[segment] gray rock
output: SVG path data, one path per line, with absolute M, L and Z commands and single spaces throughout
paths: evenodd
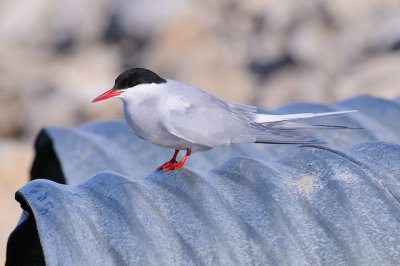
M 142 66 L 153 70 L 163 76 L 195 85 L 216 95 L 231 100 L 268 107 L 275 107 L 287 102 L 306 99 L 318 102 L 329 102 L 365 93 L 378 95 L 389 99 L 397 96 L 400 73 L 399 63 L 400 21 L 398 0 L 365 0 L 350 4 L 344 0 L 318 1 L 299 1 L 283 0 L 278 2 L 261 0 L 245 1 L 222 0 L 210 2 L 177 0 L 139 1 L 120 0 L 116 1 L 76 0 L 65 0 L 53 1 L 40 0 L 23 4 L 24 8 L 11 1 L 4 1 L 0 10 L 1 25 L 0 36 L 2 43 L 0 47 L 0 102 L 2 109 L 0 116 L 0 137 L 16 137 L 31 141 L 43 125 L 73 126 L 96 119 L 120 117 L 120 105 L 113 102 L 89 105 L 90 100 L 113 85 L 114 78 L 126 68 Z M 54 91 L 42 93 L 48 86 Z

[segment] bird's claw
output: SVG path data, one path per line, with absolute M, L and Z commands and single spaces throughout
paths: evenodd
M 182 159 L 182 160 L 178 162 L 176 161 L 176 157 L 179 152 L 180 151 L 176 149 L 174 155 L 170 161 L 157 168 L 157 171 L 162 171 L 166 172 L 170 170 L 174 170 L 183 167 L 184 164 L 186 160 L 190 155 L 192 151 L 192 150 L 188 148 L 186 154 Z
M 174 170 L 183 166 L 183 163 L 175 161 L 170 161 L 157 168 L 157 171 L 162 171 L 166 172 L 170 170 Z

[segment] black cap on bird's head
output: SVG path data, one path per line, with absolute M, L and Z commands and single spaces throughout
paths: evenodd
M 157 84 L 166 82 L 166 80 L 162 78 L 155 73 L 149 70 L 142 68 L 132 68 L 125 71 L 118 76 L 115 81 L 114 90 L 122 90 L 128 88 L 133 87 L 140 84 L 146 84 L 157 83 Z
M 127 70 L 122 73 L 116 78 L 114 87 L 110 90 L 102 94 L 93 100 L 92 102 L 95 102 L 107 99 L 111 97 L 117 96 L 124 92 L 125 89 L 131 88 L 137 85 L 144 84 L 150 84 L 154 83 L 158 84 L 162 83 L 166 83 L 166 80 L 162 78 L 155 73 L 149 70 L 142 68 L 132 68 Z

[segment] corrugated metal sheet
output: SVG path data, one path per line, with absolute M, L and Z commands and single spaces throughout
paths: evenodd
M 165 173 L 154 172 L 155 168 L 169 159 L 173 151 L 154 146 L 134 136 L 123 122 L 99 122 L 88 124 L 76 129 L 45 128 L 37 142 L 37 156 L 32 172 L 33 178 L 46 178 L 69 184 L 65 185 L 42 179 L 32 181 L 17 192 L 17 197 L 25 211 L 20 224 L 10 238 L 8 246 L 8 263 L 17 262 L 21 254 L 34 250 L 39 236 L 44 255 L 31 256 L 38 262 L 45 260 L 48 265 L 284 265 L 394 265 L 400 262 L 400 130 L 400 107 L 399 102 L 364 96 L 328 105 L 297 103 L 278 108 L 282 113 L 331 111 L 345 109 L 357 109 L 361 111 L 351 116 L 312 121 L 316 123 L 331 123 L 365 128 L 362 130 L 335 130 L 313 132 L 314 136 L 326 141 L 328 145 L 276 145 L 242 144 L 216 148 L 208 152 L 194 154 L 190 157 L 186 168 Z M 18 249 L 24 237 L 32 242 Z M 29 235 L 36 227 L 38 234 Z

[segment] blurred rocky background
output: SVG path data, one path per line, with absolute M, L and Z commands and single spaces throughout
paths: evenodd
M 291 101 L 309 101 L 325 103 L 361 94 L 372 94 L 391 99 L 400 94 L 400 2 L 396 0 L 370 0 L 358 1 L 336 0 L 303 0 L 299 1 L 279 0 L 208 0 L 200 1 L 166 0 L 141 1 L 137 0 L 68 0 L 51 1 L 47 0 L 13 1 L 0 0 L 0 248 L 0 262 L 4 261 L 6 240 L 22 212 L 14 199 L 14 192 L 28 181 L 33 155 L 32 143 L 40 128 L 47 125 L 55 125 L 71 127 L 94 119 L 123 118 L 120 100 L 112 100 L 94 104 L 89 103 L 93 98 L 112 87 L 115 77 L 127 67 L 143 67 L 151 69 L 162 76 L 195 85 L 218 96 L 243 103 L 259 105 L 270 109 Z

